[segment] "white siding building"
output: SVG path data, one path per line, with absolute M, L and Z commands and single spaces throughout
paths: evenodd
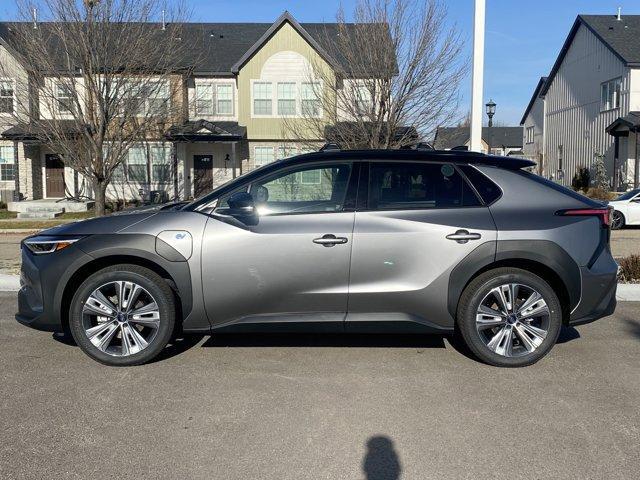
M 633 124 L 634 112 L 640 110 L 640 22 L 640 16 L 579 15 L 575 22 L 546 81 L 539 85 L 523 118 L 526 155 L 543 155 L 544 175 L 568 186 L 579 166 L 591 168 L 597 155 L 604 157 L 611 185 L 617 191 L 637 185 L 637 163 L 638 123 Z M 527 142 L 527 134 L 533 135 L 532 142 Z M 542 125 L 540 125 L 540 110 L 542 110 Z

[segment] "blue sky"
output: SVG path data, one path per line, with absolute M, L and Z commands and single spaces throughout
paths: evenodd
M 640 14 L 640 2 L 636 0 L 540 0 L 533 2 L 517 0 L 487 0 L 484 100 L 491 98 L 498 104 L 495 122 L 517 125 L 540 77 L 548 73 L 577 14 L 615 14 L 617 7 L 621 5 L 623 14 Z M 301 22 L 332 21 L 341 2 L 348 13 L 356 0 L 219 0 L 185 0 L 192 10 L 192 19 L 196 21 L 246 21 L 267 22 L 275 20 L 282 11 L 288 10 Z M 473 0 L 451 0 L 444 1 L 449 11 L 449 21 L 456 24 L 461 31 L 466 42 L 467 51 L 470 56 L 472 34 Z M 15 15 L 14 0 L 0 0 L 0 15 L 3 20 Z M 469 77 L 461 87 L 461 111 L 468 111 L 470 83 Z

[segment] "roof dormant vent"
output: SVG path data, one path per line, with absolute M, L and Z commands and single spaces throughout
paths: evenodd
M 617 10 L 617 14 L 616 19 L 617 21 L 621 21 L 622 20 L 621 15 L 622 7 L 619 6 Z

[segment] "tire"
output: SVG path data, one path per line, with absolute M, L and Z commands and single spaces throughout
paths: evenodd
M 624 228 L 626 221 L 624 215 L 621 211 L 614 210 L 612 214 L 611 228 L 612 230 L 616 230 Z
M 86 354 L 101 363 L 112 366 L 124 366 L 139 365 L 150 361 L 164 349 L 172 336 L 175 324 L 175 306 L 173 292 L 164 280 L 153 271 L 140 266 L 128 264 L 119 264 L 98 271 L 90 276 L 80 285 L 71 302 L 69 320 L 69 327 L 75 341 Z
M 491 365 L 502 367 L 524 367 L 535 363 L 547 354 L 556 343 L 562 326 L 562 311 L 559 299 L 548 283 L 538 276 L 528 271 L 516 268 L 498 268 L 481 274 L 466 287 L 462 294 L 458 305 L 457 326 L 464 341 L 471 351 L 482 361 Z M 516 298 L 515 307 L 511 306 L 510 299 L 512 295 Z M 502 290 L 502 300 L 499 298 Z

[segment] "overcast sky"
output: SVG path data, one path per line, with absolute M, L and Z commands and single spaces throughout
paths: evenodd
M 640 0 L 487 0 L 484 101 L 492 98 L 498 105 L 495 121 L 507 125 L 517 125 L 540 77 L 548 73 L 575 19 L 578 14 L 615 14 L 618 6 L 622 7 L 623 14 L 640 14 Z M 192 10 L 193 21 L 227 22 L 273 22 L 284 10 L 288 10 L 301 22 L 332 21 L 341 2 L 348 13 L 356 0 L 219 0 L 185 0 Z M 449 20 L 457 25 L 466 41 L 467 53 L 471 52 L 473 0 L 444 0 L 449 10 Z M 15 16 L 14 0 L 0 0 L 0 14 L 4 21 Z M 461 87 L 461 111 L 469 110 L 470 77 Z

